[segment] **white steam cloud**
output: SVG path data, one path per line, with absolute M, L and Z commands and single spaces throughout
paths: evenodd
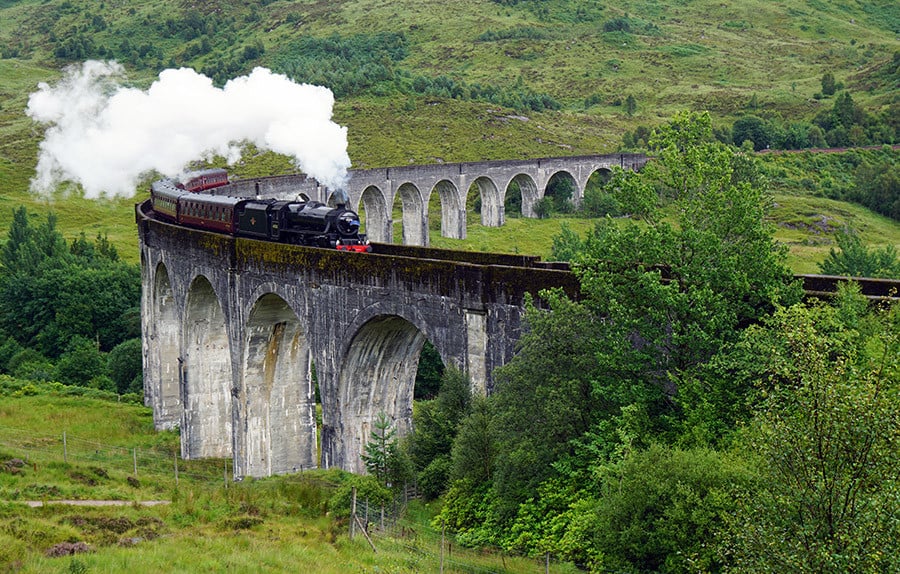
M 141 175 L 153 170 L 169 176 L 178 176 L 190 162 L 220 154 L 233 163 L 240 158 L 240 142 L 251 142 L 260 148 L 291 156 L 298 168 L 332 189 L 344 187 L 350 162 L 347 152 L 347 129 L 331 121 L 334 99 L 332 92 L 324 87 L 300 84 L 264 68 L 255 68 L 250 75 L 232 79 L 221 89 L 215 87 L 210 79 L 188 68 L 164 70 L 147 91 L 120 86 L 124 68 L 114 62 L 87 61 L 80 67 L 69 68 L 64 78 L 54 87 L 42 82 L 30 97 L 26 113 L 37 122 L 50 125 L 41 144 L 36 174 L 31 183 L 33 192 L 47 192 L 63 181 L 80 182 L 87 196 L 132 195 Z

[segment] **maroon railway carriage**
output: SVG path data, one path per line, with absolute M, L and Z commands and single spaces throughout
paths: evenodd
M 155 182 L 151 185 L 151 202 L 154 211 L 159 217 L 182 225 L 239 236 L 302 245 L 358 252 L 371 252 L 371 247 L 365 236 L 359 234 L 360 220 L 356 213 L 345 208 L 345 203 L 341 202 L 337 207 L 330 207 L 315 201 L 301 202 L 266 199 L 250 199 L 188 190 L 183 182 L 168 179 Z
M 192 192 L 200 192 L 217 187 L 223 186 L 229 183 L 226 169 L 216 168 L 211 169 L 201 170 L 189 172 L 183 175 L 181 179 L 181 186 L 186 190 Z

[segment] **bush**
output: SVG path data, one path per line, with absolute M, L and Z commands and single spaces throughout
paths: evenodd
M 7 371 L 17 378 L 30 378 L 22 375 L 30 372 L 34 369 L 34 365 L 41 365 L 45 368 L 52 371 L 53 367 L 52 363 L 38 351 L 30 348 L 23 348 L 14 354 L 9 360 L 7 364 Z
M 533 209 L 534 209 L 534 213 L 540 220 L 548 217 L 552 214 L 554 206 L 553 198 L 545 196 L 535 202 Z
M 625 17 L 618 17 L 604 22 L 603 29 L 604 32 L 613 32 L 617 31 L 622 32 L 631 32 L 631 23 L 629 18 Z
M 68 349 L 61 356 L 56 367 L 60 381 L 68 385 L 90 386 L 89 382 L 96 377 L 101 376 L 109 378 L 106 373 L 107 369 L 107 360 L 100 351 L 96 344 L 82 337 L 75 337 L 70 343 Z
M 25 348 L 12 337 L 6 337 L 0 345 L 0 372 L 9 372 L 9 364 L 12 358 L 25 349 Z
M 614 571 L 632 570 L 661 572 L 716 571 L 721 569 L 723 559 L 715 543 L 715 537 L 724 525 L 723 516 L 734 507 L 737 487 L 751 484 L 754 475 L 739 461 L 731 460 L 715 451 L 704 449 L 682 450 L 653 444 L 646 450 L 632 453 L 620 462 L 603 469 L 602 492 L 597 504 L 594 540 L 604 568 Z
M 107 358 L 107 364 L 109 375 L 115 384 L 115 388 L 120 394 L 128 392 L 142 392 L 142 346 L 139 337 L 122 342 L 110 351 Z M 140 384 L 135 385 L 136 380 L 140 380 Z
M 356 487 L 358 504 L 367 501 L 369 505 L 389 504 L 392 500 L 392 492 L 380 483 L 376 477 L 369 475 L 365 476 L 349 475 L 346 481 L 339 486 L 329 501 L 329 508 L 336 517 L 346 518 L 351 516 L 352 498 L 352 489 Z
M 448 455 L 442 455 L 435 458 L 418 474 L 417 483 L 419 493 L 427 499 L 432 500 L 437 498 L 445 492 L 449 483 L 449 478 L 452 468 L 452 458 Z
M 602 217 L 606 215 L 617 216 L 621 214 L 621 207 L 616 197 L 602 189 L 594 188 L 588 188 L 585 192 L 583 207 L 585 214 L 591 217 Z

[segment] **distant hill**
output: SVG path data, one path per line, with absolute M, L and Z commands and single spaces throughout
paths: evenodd
M 809 120 L 833 107 L 836 95 L 848 90 L 858 108 L 882 120 L 900 117 L 900 5 L 893 1 L 855 2 L 787 0 L 777 3 L 758 0 L 736 3 L 707 0 L 590 2 L 572 0 L 340 1 L 181 2 L 118 0 L 1 0 L 0 15 L 0 233 L 6 227 L 12 207 L 23 202 L 43 211 L 49 204 L 27 196 L 26 187 L 35 165 L 40 130 L 22 113 L 38 82 L 58 79 L 61 67 L 88 59 L 114 59 L 124 64 L 134 85 L 147 86 L 162 69 L 189 65 L 220 83 L 262 65 L 301 81 L 327 85 L 337 96 L 335 120 L 348 128 L 350 158 L 356 168 L 404 164 L 553 156 L 616 151 L 627 132 L 660 124 L 680 109 L 710 110 L 718 131 L 729 134 L 735 120 L 750 115 L 775 124 Z M 73 224 L 63 214 L 60 225 L 108 233 L 114 241 L 134 245 L 129 199 L 78 207 Z M 270 154 L 258 154 L 234 168 L 239 176 L 285 172 L 291 165 Z

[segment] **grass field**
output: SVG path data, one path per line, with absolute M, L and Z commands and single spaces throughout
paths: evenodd
M 350 476 L 336 471 L 316 471 L 258 480 L 231 481 L 226 460 L 179 461 L 176 479 L 174 454 L 178 444 L 177 433 L 155 433 L 149 408 L 88 398 L 8 393 L 0 395 L 0 571 L 31 573 L 64 572 L 269 572 L 302 571 L 330 573 L 359 572 L 408 572 L 439 571 L 442 554 L 440 529 L 430 524 L 438 507 L 413 501 L 403 521 L 390 529 L 392 536 L 373 533 L 375 552 L 360 534 L 350 540 L 347 520 L 329 513 L 329 498 Z M 445 572 L 544 572 L 543 561 L 459 548 L 449 540 L 444 543 Z M 48 504 L 62 499 L 127 501 L 133 503 L 115 507 L 91 507 Z M 46 554 L 58 544 L 84 542 L 91 547 L 90 553 L 53 557 Z M 575 572 L 574 567 L 553 562 L 551 572 Z M 159 500 L 169 503 L 145 508 L 137 502 Z M 47 503 L 44 507 L 30 508 L 24 504 L 28 499 Z

